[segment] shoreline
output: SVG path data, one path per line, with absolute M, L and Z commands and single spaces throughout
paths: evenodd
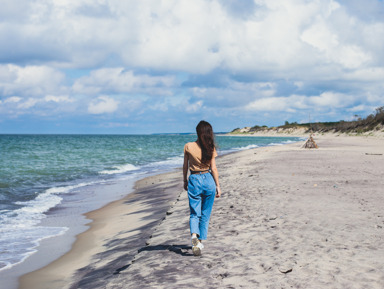
M 145 242 L 150 235 L 151 229 L 157 225 L 176 196 L 173 186 L 168 187 L 173 180 L 177 178 L 180 173 L 174 171 L 156 175 L 148 176 L 135 182 L 134 190 L 121 199 L 109 203 L 98 209 L 89 212 L 84 215 L 88 222 L 88 229 L 76 236 L 75 242 L 71 246 L 70 250 L 57 259 L 42 268 L 23 275 L 19 279 L 19 289 L 67 288 L 71 288 L 74 276 L 79 275 L 83 276 L 87 266 L 95 262 L 94 258 L 104 250 L 116 250 L 115 246 L 122 247 L 126 247 L 124 255 L 124 260 L 121 265 L 113 264 L 114 271 L 118 272 L 119 268 L 124 267 L 125 262 L 125 258 L 131 259 L 137 251 Z M 116 234 L 112 236 L 105 235 L 103 231 L 107 225 Z M 157 193 L 166 194 L 161 198 L 156 198 Z M 168 180 L 163 180 L 166 174 Z M 119 239 L 123 244 L 117 244 Z M 94 266 L 88 270 L 94 271 Z M 159 201 L 166 201 L 160 205 Z M 123 233 L 120 231 L 124 229 Z
M 371 288 L 380 288 L 380 270 L 384 268 L 383 259 L 382 239 L 373 239 L 378 243 L 372 253 L 372 243 L 366 241 L 354 249 L 360 262 L 351 269 L 347 267 L 354 259 L 353 255 L 342 255 L 352 249 L 350 243 L 339 248 L 350 232 L 344 228 L 341 232 L 332 230 L 341 226 L 340 222 L 349 208 L 357 215 L 350 215 L 362 228 L 359 234 L 370 235 L 384 225 L 384 220 L 375 206 L 383 205 L 383 201 L 370 191 L 377 192 L 382 184 L 370 171 L 382 167 L 382 156 L 368 156 L 367 153 L 383 154 L 383 140 L 357 137 L 318 136 L 319 150 L 304 150 L 300 148 L 302 142 L 279 146 L 271 146 L 236 152 L 220 157 L 217 161 L 224 194 L 215 204 L 210 227 L 211 232 L 206 245 L 208 251 L 200 258 L 194 258 L 190 252 L 188 218 L 188 205 L 186 194 L 182 189 L 181 170 L 145 178 L 137 182 L 134 193 L 87 214 L 92 220 L 90 229 L 79 235 L 70 252 L 42 269 L 22 276 L 20 289 L 69 288 L 147 288 L 153 286 L 160 288 L 178 288 L 195 284 L 201 280 L 208 286 L 275 286 L 282 284 L 293 286 L 302 285 L 307 288 L 315 288 L 336 283 L 335 288 L 343 288 L 343 284 L 350 284 L 355 289 L 365 285 Z M 304 192 L 323 189 L 326 196 L 331 197 L 340 184 L 352 161 L 365 166 L 351 171 L 357 180 L 359 192 L 365 192 L 365 204 L 357 192 L 350 196 L 342 194 L 332 201 L 346 203 L 348 208 L 336 207 L 337 211 L 331 211 L 334 220 L 325 220 L 323 215 L 314 214 L 314 219 L 306 219 L 306 214 L 333 208 L 322 195 L 316 195 L 320 201 Z M 327 173 L 324 169 L 328 164 L 313 156 L 320 155 L 329 162 L 341 175 Z M 295 172 L 289 175 L 284 172 L 287 159 L 295 161 L 295 166 L 288 167 Z M 320 235 L 307 226 L 303 227 L 301 222 L 314 222 Z M 341 272 L 342 276 L 334 276 L 332 280 L 327 280 L 331 269 Z M 306 243 L 318 249 L 323 256 L 314 252 L 307 256 L 305 250 L 312 251 Z M 328 245 L 337 258 L 332 260 L 325 249 Z M 268 247 L 278 243 L 282 251 L 277 252 Z M 316 243 L 319 236 L 327 238 L 326 243 Z M 372 178 L 369 188 L 361 178 Z M 234 239 L 242 249 L 230 247 Z M 367 227 L 368 220 L 373 218 L 376 225 Z M 315 167 L 306 167 L 308 159 L 315 163 Z M 360 202 L 365 211 L 355 206 L 355 202 Z M 320 276 L 314 285 L 312 276 Z M 351 279 L 343 282 L 344 273 Z M 367 210 L 379 216 L 366 215 Z M 193 272 L 185 272 L 185 267 L 190 267 Z M 322 232 L 322 226 L 328 227 L 327 232 Z M 364 249 L 369 251 L 369 259 L 364 253 Z M 299 198 L 289 198 L 290 193 Z M 315 174 L 309 174 L 308 170 L 314 170 Z M 360 169 L 365 169 L 360 178 Z M 333 164 L 334 159 L 342 162 Z M 296 252 L 294 257 L 288 252 Z M 353 178 L 350 183 L 356 186 Z M 312 260 L 314 256 L 321 261 Z M 318 209 L 317 204 L 324 206 Z M 226 246 L 233 249 L 227 251 Z M 255 273 L 258 278 L 253 280 Z M 364 164 L 368 161 L 375 163 Z M 312 211 L 308 212 L 307 205 Z M 276 257 L 282 258 L 279 262 Z
M 102 207 L 125 196 L 133 191 L 131 188 L 129 191 L 123 187 L 126 187 L 125 182 L 130 182 L 130 187 L 133 187 L 132 179 L 114 182 L 101 186 L 94 185 L 85 187 L 89 196 L 95 195 L 100 195 L 98 204 L 92 199 L 85 200 L 93 205 L 86 210 L 79 211 L 78 208 L 72 208 L 73 204 L 69 203 L 53 209 L 54 213 L 41 221 L 41 226 L 62 226 L 70 229 L 64 235 L 60 235 L 42 240 L 39 243 L 38 250 L 29 257 L 23 262 L 6 271 L 0 273 L 0 278 L 8 284 L 10 288 L 17 288 L 17 280 L 24 275 L 42 268 L 53 262 L 69 251 L 76 240 L 78 234 L 83 232 L 89 229 L 89 225 L 92 221 L 87 217 L 86 213 Z M 108 195 L 115 195 L 107 202 L 102 205 L 104 191 L 108 192 Z M 157 173 L 158 172 L 152 172 L 146 175 L 144 174 L 138 177 L 135 181 Z M 223 151 L 223 155 L 234 153 L 239 150 L 233 150 Z M 75 214 L 79 212 L 78 217 L 73 217 L 70 210 L 68 213 L 68 209 L 73 211 Z M 173 172 L 174 168 L 165 170 Z
M 123 178 L 111 181 L 102 185 L 94 184 L 86 186 L 82 188 L 83 192 L 82 198 L 71 202 L 63 203 L 56 207 L 51 208 L 47 213 L 47 217 L 40 220 L 39 226 L 46 227 L 59 227 L 66 228 L 66 231 L 62 234 L 42 239 L 36 244 L 35 251 L 22 262 L 6 270 L 0 272 L 0 279 L 7 285 L 7 289 L 11 289 L 18 288 L 18 280 L 23 276 L 47 266 L 61 257 L 71 250 L 72 246 L 76 240 L 78 235 L 88 230 L 89 225 L 92 221 L 86 214 L 101 208 L 108 204 L 121 199 L 132 192 L 135 181 L 135 178 Z M 103 197 L 104 191 L 108 191 L 108 197 Z
M 126 247 L 130 248 L 124 261 L 133 259 L 137 252 L 139 250 L 146 246 L 146 242 L 151 238 L 151 234 L 162 221 L 168 213 L 168 211 L 179 200 L 180 196 L 184 191 L 180 181 L 182 174 L 182 169 L 180 168 L 164 173 L 145 177 L 136 181 L 132 191 L 119 200 L 114 201 L 107 204 L 98 209 L 83 214 L 86 221 L 86 230 L 75 236 L 75 240 L 67 251 L 59 257 L 50 262 L 49 264 L 31 272 L 22 275 L 19 279 L 19 289 L 77 288 L 74 284 L 84 277 L 83 271 L 94 271 L 95 257 L 104 250 L 109 249 L 103 245 L 106 241 L 104 234 L 98 235 L 97 231 L 102 231 L 106 223 L 113 223 L 118 219 L 129 215 L 129 226 L 124 225 L 127 230 L 137 231 L 137 234 L 126 234 L 122 236 L 132 239 Z M 166 191 L 170 194 L 166 204 L 162 204 L 162 206 L 158 212 L 148 209 L 146 204 L 153 202 L 159 206 L 159 199 L 155 195 Z M 285 144 L 259 147 L 255 150 L 262 149 L 269 151 L 280 150 L 281 147 L 298 144 L 303 141 L 299 141 L 292 144 Z M 254 149 L 248 149 L 227 153 L 219 157 L 218 162 L 228 157 Z M 112 230 L 116 235 L 110 238 L 121 239 L 121 227 L 117 227 Z M 124 270 L 127 265 L 122 262 L 121 267 L 113 265 L 112 272 L 114 267 L 117 273 L 120 269 Z M 143 219 L 152 219 L 151 223 L 140 221 Z M 83 288 L 97 288 L 95 284 Z M 149 195 L 143 196 L 144 193 L 149 193 Z M 111 212 L 111 217 L 107 216 Z
M 113 218 L 108 218 L 104 212 L 113 212 L 114 215 L 117 209 L 118 214 L 123 214 L 125 209 L 138 217 L 134 220 L 129 219 L 130 223 L 132 220 L 131 230 L 141 230 L 139 219 L 142 218 L 155 217 L 155 223 L 143 229 L 146 230 L 153 230 L 157 224 L 161 221 L 168 208 L 177 201 L 171 202 L 183 192 L 181 184 L 178 193 L 171 188 L 170 193 L 172 196 L 168 201 L 168 207 L 164 207 L 161 211 L 153 216 L 153 211 L 143 215 L 137 212 L 143 209 L 143 204 L 150 200 L 155 201 L 154 195 L 158 192 L 168 190 L 170 188 L 161 184 L 158 188 L 152 184 L 160 184 L 163 178 L 169 179 L 170 178 L 181 178 L 182 173 L 180 168 L 156 175 L 150 175 L 140 179 L 137 179 L 128 194 L 121 192 L 123 198 L 110 202 L 99 208 L 86 213 L 82 214 L 83 224 L 83 230 L 78 234 L 71 236 L 73 240 L 67 249 L 62 249 L 60 255 L 47 263 L 47 265 L 41 266 L 35 270 L 21 275 L 18 279 L 20 289 L 50 289 L 54 286 L 62 288 L 73 288 L 64 286 L 70 286 L 72 276 L 78 270 L 91 263 L 91 259 L 97 251 L 97 249 L 89 250 L 86 244 L 95 231 L 101 228 L 100 224 L 106 222 L 102 220 L 102 216 L 107 218 L 109 222 L 113 222 Z M 143 191 L 153 191 L 150 196 L 147 196 L 148 200 L 144 198 L 140 200 L 137 195 L 143 193 Z M 95 243 L 92 239 L 93 246 L 97 246 L 100 251 L 104 249 L 100 243 L 104 241 L 101 237 Z M 150 235 L 146 234 L 134 237 L 134 239 L 141 240 L 141 245 L 146 244 L 142 242 Z M 233 151 L 220 156 L 219 159 L 248 150 Z M 40 255 L 38 253 L 31 256 L 28 263 L 34 262 Z M 282 144 L 277 146 L 273 145 L 258 148 L 271 148 L 289 145 L 290 144 Z M 137 251 L 138 247 L 134 245 L 130 245 L 133 251 Z M 40 245 L 45 242 L 52 243 L 50 238 L 42 241 Z M 76 264 L 76 265 L 66 266 L 65 263 Z M 128 187 L 123 183 L 118 187 Z M 80 256 L 80 262 L 74 261 Z M 41 285 L 42 281 L 48 285 Z M 51 244 L 49 248 L 54 249 Z M 152 183 L 147 188 L 146 185 Z M 27 263 L 24 267 L 28 267 Z M 130 204 L 127 207 L 126 203 Z

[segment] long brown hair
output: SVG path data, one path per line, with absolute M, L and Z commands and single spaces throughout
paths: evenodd
M 196 128 L 197 135 L 198 137 L 198 141 L 202 151 L 202 162 L 208 164 L 209 164 L 212 158 L 215 147 L 215 144 L 213 130 L 211 125 L 207 122 L 203 120 L 201 121 L 200 121 Z

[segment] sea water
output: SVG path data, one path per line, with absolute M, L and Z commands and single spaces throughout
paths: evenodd
M 59 207 L 61 216 L 68 214 L 68 218 L 74 218 L 73 214 L 87 212 L 110 202 L 119 196 L 97 194 L 103 186 L 129 179 L 136 180 L 150 174 L 165 172 L 182 166 L 183 158 L 183 147 L 186 142 L 197 140 L 195 134 L 164 134 L 162 135 L 0 135 L 0 272 L 22 263 L 31 255 L 37 251 L 42 240 L 67 233 L 70 228 L 61 222 L 52 221 L 45 225 L 48 218 L 54 220 Z M 279 145 L 300 140 L 294 137 L 248 137 L 217 135 L 216 140 L 219 155 L 241 150 L 272 145 Z M 73 210 L 78 204 L 82 205 L 82 210 Z

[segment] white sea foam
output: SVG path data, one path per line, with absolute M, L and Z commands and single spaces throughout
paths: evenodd
M 147 169 L 150 171 L 166 170 L 169 169 L 176 168 L 183 165 L 183 155 L 179 156 L 170 157 L 163 161 L 160 161 L 148 164 L 148 165 L 143 166 L 143 169 Z
M 96 182 L 90 182 L 73 185 L 56 187 L 50 188 L 39 194 L 32 200 L 15 202 L 14 204 L 21 207 L 15 210 L 2 210 L 0 216 L 0 272 L 23 262 L 27 258 L 36 252 L 40 242 L 44 239 L 49 238 L 63 234 L 69 229 L 65 227 L 47 227 L 39 226 L 42 219 L 46 218 L 46 213 L 51 209 L 59 205 L 63 199 L 63 194 L 67 194 L 79 188 L 95 184 L 101 184 L 107 182 L 104 180 L 99 180 Z M 139 169 L 132 165 L 116 167 L 113 173 Z
M 289 144 L 297 142 L 297 141 L 290 140 L 287 140 L 282 142 L 284 144 Z M 306 140 L 301 138 L 300 138 L 300 140 Z
M 243 147 L 237 147 L 233 149 L 235 150 L 247 150 L 255 148 L 257 148 L 260 146 L 253 144 Z
M 0 252 L 0 271 L 5 270 L 11 268 L 16 265 L 21 263 L 31 255 L 36 252 L 37 252 L 37 248 L 42 240 L 55 236 L 58 236 L 63 234 L 69 229 L 65 227 L 42 227 L 36 226 L 32 228 L 24 228 L 21 230 L 11 230 L 6 226 L 0 229 L 0 248 L 3 248 Z
M 269 146 L 283 146 L 281 145 L 289 144 L 297 142 L 298 141 L 287 140 L 286 141 L 282 141 L 278 143 L 270 143 Z
M 136 166 L 135 166 L 131 164 L 124 164 L 126 165 L 115 166 L 113 167 L 109 170 L 104 170 L 98 173 L 101 174 L 111 175 L 114 174 L 121 174 L 130 171 L 138 170 L 141 168 Z
M 46 218 L 45 213 L 61 203 L 62 198 L 59 194 L 64 194 L 70 192 L 75 189 L 92 184 L 93 183 L 83 183 L 71 186 L 55 187 L 48 189 L 43 193 L 37 195 L 35 199 L 27 201 L 23 201 L 15 202 L 15 204 L 21 206 L 19 209 L 11 211 L 9 210 L 2 210 L 0 216 L 0 271 L 5 270 L 23 262 L 27 257 L 36 252 L 41 240 L 63 234 L 69 229 L 65 227 L 46 227 L 38 226 L 42 219 Z
M 58 187 L 54 187 L 46 190 L 46 193 L 53 194 L 60 194 L 67 193 L 75 189 L 86 186 L 93 184 L 95 182 L 89 182 L 87 183 L 80 183 L 76 185 L 66 186 Z

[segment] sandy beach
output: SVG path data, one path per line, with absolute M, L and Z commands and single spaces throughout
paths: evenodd
M 20 289 L 83 288 L 269 288 L 384 288 L 384 282 L 384 140 L 379 138 L 330 136 L 315 136 L 319 149 L 307 150 L 301 148 L 302 142 L 281 146 L 266 147 L 243 151 L 218 158 L 217 162 L 223 194 L 222 198 L 215 200 L 208 237 L 202 257 L 193 257 L 190 242 L 188 221 L 189 215 L 187 195 L 182 188 L 182 170 L 150 177 L 137 182 L 135 192 L 122 199 L 86 215 L 93 220 L 89 230 L 79 235 L 71 251 L 46 267 L 23 276 L 20 281 Z

